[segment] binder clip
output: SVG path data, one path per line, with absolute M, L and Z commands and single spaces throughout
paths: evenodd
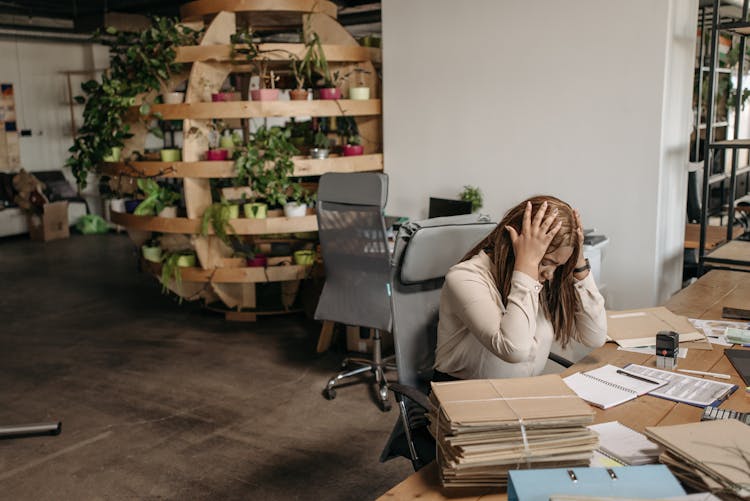
M 656 368 L 671 370 L 677 368 L 679 348 L 679 334 L 672 331 L 659 331 L 656 337 Z

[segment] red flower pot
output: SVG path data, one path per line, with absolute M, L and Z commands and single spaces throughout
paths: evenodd
M 267 262 L 267 257 L 261 254 L 257 254 L 252 258 L 247 258 L 247 266 L 252 267 L 262 267 L 266 266 Z
M 206 151 L 206 160 L 211 161 L 224 161 L 228 159 L 228 150 L 224 149 L 214 149 Z
M 363 145 L 347 145 L 342 146 L 342 152 L 343 156 L 357 156 L 363 154 Z
M 319 91 L 319 98 L 322 100 L 333 100 L 341 98 L 341 89 L 337 88 L 320 88 Z
M 213 102 L 237 101 L 241 99 L 240 92 L 220 92 L 218 93 L 212 93 L 211 96 Z
M 258 89 L 250 91 L 252 101 L 271 101 L 278 100 L 279 93 L 279 89 Z
M 308 100 L 308 91 L 303 89 L 294 89 L 290 91 L 290 100 Z

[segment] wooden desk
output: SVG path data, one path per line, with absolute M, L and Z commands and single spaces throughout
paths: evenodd
M 750 282 L 746 273 L 714 269 L 671 298 L 665 306 L 675 313 L 693 318 L 721 319 L 721 308 L 726 305 L 750 308 Z M 702 413 L 700 408 L 646 395 L 608 410 L 596 409 L 595 423 L 617 420 L 638 431 L 643 431 L 647 426 L 680 424 L 699 421 Z M 447 490 L 440 487 L 436 464 L 432 463 L 409 477 L 385 493 L 379 500 L 423 500 L 486 501 L 507 501 L 507 493 L 498 493 L 497 489 Z M 745 385 L 723 353 L 723 347 L 715 346 L 713 350 L 690 350 L 686 359 L 679 359 L 679 367 L 683 368 L 731 374 L 731 382 L 741 387 L 720 406 L 745 412 L 750 411 L 750 399 L 743 390 Z M 631 363 L 655 366 L 655 357 L 618 350 L 615 344 L 607 343 L 564 372 L 562 376 L 608 363 L 620 366 Z
M 726 226 L 706 226 L 706 249 L 712 249 L 722 242 L 726 241 L 727 230 Z M 700 242 L 700 224 L 687 223 L 685 226 L 684 249 L 698 249 Z M 733 232 L 733 239 L 742 234 L 744 230 L 739 226 L 735 226 Z

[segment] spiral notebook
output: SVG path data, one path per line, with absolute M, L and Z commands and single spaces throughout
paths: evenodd
M 665 385 L 666 381 L 643 377 L 626 371 L 610 364 L 589 371 L 576 373 L 563 379 L 563 380 L 579 397 L 595 406 L 605 409 L 624 403 Z

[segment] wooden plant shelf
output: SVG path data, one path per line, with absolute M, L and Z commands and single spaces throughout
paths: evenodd
M 204 269 L 195 267 L 189 268 L 180 268 L 182 279 L 191 282 L 234 283 L 261 283 L 299 280 L 309 277 L 311 266 L 289 265 L 281 266 L 259 267 L 226 268 Z
M 176 48 L 176 63 L 190 63 L 200 61 L 235 62 L 239 64 L 248 63 L 241 55 L 232 60 L 232 45 L 223 44 L 219 45 L 193 46 L 184 46 Z M 381 49 L 359 46 L 323 44 L 323 48 L 328 62 L 379 62 L 381 58 Z M 289 63 L 290 53 L 300 57 L 304 57 L 304 45 L 299 43 L 265 43 L 258 46 L 260 51 L 264 52 L 265 60 Z M 239 44 L 234 47 L 241 49 L 248 46 Z
M 249 101 L 187 103 L 170 105 L 166 104 L 159 104 L 151 107 L 151 113 L 159 113 L 164 120 L 188 119 L 215 119 L 279 117 L 318 116 L 368 116 L 381 114 L 381 103 L 380 99 L 362 100 L 340 100 L 284 101 Z M 133 106 L 128 112 L 128 118 L 132 121 L 136 121 L 139 116 L 138 106 Z
M 282 217 L 271 217 L 264 219 L 250 219 L 244 218 L 229 220 L 237 235 L 250 235 L 276 233 L 288 233 L 312 231 L 318 231 L 316 215 L 309 215 L 301 217 L 290 218 Z M 200 233 L 201 220 L 186 218 L 166 218 L 154 216 L 138 216 L 113 211 L 111 215 L 112 222 L 130 229 L 165 233 L 196 234 Z M 214 234 L 213 229 L 209 227 L 209 234 Z
M 105 163 L 102 167 L 102 173 L 110 175 L 121 175 L 135 177 L 196 178 L 233 178 L 236 174 L 233 161 L 168 162 L 150 161 Z M 326 159 L 312 159 L 308 157 L 297 156 L 293 158 L 295 166 L 293 175 L 298 177 L 311 176 L 317 176 L 327 172 L 356 172 L 383 171 L 383 157 L 381 153 L 346 157 L 342 156 L 333 156 Z
M 235 12 L 251 12 L 255 11 L 266 12 L 293 13 L 323 13 L 336 20 L 338 7 L 334 3 L 326 0 L 198 0 L 182 5 L 180 9 L 181 18 L 185 21 L 203 20 L 204 17 L 213 15 L 222 11 Z

